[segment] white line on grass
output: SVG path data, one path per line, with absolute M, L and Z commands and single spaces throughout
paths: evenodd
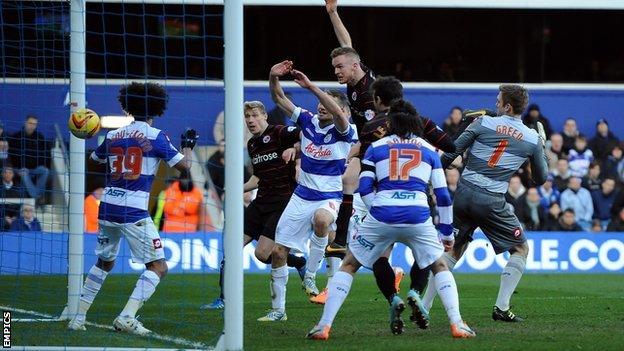
M 158 334 L 153 332 L 146 337 L 189 347 L 205 350 L 207 346 L 203 343 L 190 341 L 180 337 L 175 337 Z M 21 319 L 21 321 L 34 322 L 44 321 L 47 322 L 58 322 L 64 321 L 52 315 L 35 311 L 22 309 L 9 306 L 0 305 L 0 309 L 44 318 L 47 320 L 33 319 Z M 90 322 L 86 322 L 85 325 L 115 331 L 112 326 Z M 20 319 L 16 319 L 12 321 L 20 321 Z

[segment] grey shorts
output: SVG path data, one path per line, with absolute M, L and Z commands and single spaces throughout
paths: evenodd
M 470 241 L 476 228 L 480 228 L 491 243 L 497 254 L 508 251 L 515 246 L 527 242 L 524 232 L 518 219 L 502 194 L 492 193 L 465 182 L 460 182 L 456 191 L 453 201 L 454 226 L 457 232 L 456 237 L 457 245 Z

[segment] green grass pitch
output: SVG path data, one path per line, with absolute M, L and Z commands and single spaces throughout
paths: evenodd
M 496 297 L 499 275 L 457 274 L 462 316 L 477 333 L 477 338 L 469 340 L 455 340 L 450 337 L 447 319 L 438 298 L 434 304 L 430 329 L 424 331 L 407 322 L 404 335 L 390 335 L 387 320 L 387 304 L 377 291 L 372 274 L 357 275 L 352 290 L 334 324 L 330 340 L 325 342 L 304 340 L 304 336 L 320 317 L 322 307 L 308 303 L 301 290 L 298 277 L 293 273 L 289 279 L 287 308 L 288 322 L 266 324 L 255 321 L 270 308 L 268 276 L 263 274 L 245 275 L 245 350 L 256 350 L 497 350 L 623 350 L 624 339 L 624 275 L 525 275 L 512 300 L 516 313 L 528 318 L 523 324 L 505 324 L 490 320 L 491 309 Z M 161 284 L 156 293 L 140 312 L 143 323 L 160 335 L 183 338 L 189 341 L 214 344 L 222 328 L 222 311 L 199 311 L 199 305 L 210 301 L 217 293 L 217 275 L 170 275 Z M 182 348 L 186 346 L 156 339 L 137 337 L 90 326 L 87 332 L 69 332 L 65 330 L 65 322 L 12 322 L 13 345 L 49 345 Z M 66 298 L 65 293 L 66 278 L 59 276 L 0 276 L 0 305 L 58 315 Z M 107 280 L 88 317 L 89 321 L 108 326 L 124 305 L 137 277 L 133 275 L 119 276 L 112 275 Z M 13 313 L 13 318 L 33 318 L 32 315 Z M 406 293 L 408 277 L 402 284 L 402 295 Z M 323 287 L 325 279 L 321 276 L 318 283 Z

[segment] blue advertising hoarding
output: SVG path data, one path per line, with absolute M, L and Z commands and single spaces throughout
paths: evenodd
M 624 273 L 624 233 L 527 232 L 530 253 L 527 262 L 526 272 L 533 273 Z M 24 233 L 0 233 L 0 274 L 8 275 L 57 274 L 67 274 L 67 234 L 26 232 Z M 189 234 L 165 234 L 162 239 L 170 273 L 217 273 L 222 256 L 222 236 L 220 232 L 202 232 Z M 456 266 L 455 271 L 462 273 L 499 273 L 507 262 L 506 254 L 496 255 L 485 237 L 478 233 L 463 257 Z M 124 240 L 113 273 L 137 273 L 144 269 L 143 264 L 133 264 L 127 244 Z M 271 268 L 254 258 L 254 242 L 243 249 L 243 266 L 246 273 L 268 273 Z M 393 265 L 408 270 L 413 261 L 412 253 L 403 244 L 397 244 L 394 249 L 391 260 Z M 85 272 L 97 259 L 93 252 L 97 241 L 95 235 L 86 234 L 84 243 L 85 251 Z

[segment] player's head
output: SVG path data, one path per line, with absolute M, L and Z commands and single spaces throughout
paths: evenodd
M 129 84 L 122 86 L 119 91 L 118 99 L 123 110 L 130 115 L 136 120 L 141 121 L 147 121 L 152 119 L 156 116 L 161 116 L 164 112 L 167 106 L 168 96 L 165 89 L 160 84 L 150 82 L 144 83 L 133 82 Z
M 258 101 L 245 101 L 244 104 L 244 113 L 245 123 L 250 133 L 254 135 L 259 135 L 264 132 L 268 125 L 267 118 L 268 118 L 265 107 L 262 102 Z
M 360 57 L 356 50 L 350 47 L 340 47 L 333 50 L 330 55 L 334 69 L 334 72 L 340 84 L 355 84 L 355 77 L 357 72 L 361 71 L 360 61 Z
M 37 127 L 38 123 L 38 119 L 36 116 L 32 115 L 28 115 L 25 119 L 24 126 L 24 131 L 26 135 L 30 135 L 34 133 Z
M 503 84 L 499 86 L 499 92 L 496 103 L 497 111 L 499 115 L 517 116 L 523 113 L 527 106 L 529 98 L 527 89 L 520 85 L 512 84 Z
M 375 109 L 378 112 L 387 110 L 393 101 L 403 98 L 403 88 L 401 82 L 393 76 L 384 76 L 382 77 L 377 77 L 370 87 L 371 93 L 373 97 Z
M 334 99 L 343 112 L 350 113 L 348 97 L 341 91 L 337 89 L 329 89 L 324 91 Z M 318 117 L 321 122 L 328 122 L 333 120 L 333 115 L 329 113 L 329 111 L 319 102 L 317 107 Z
M 410 102 L 400 99 L 393 102 L 390 106 L 388 114 L 388 122 L 387 122 L 389 134 L 394 134 L 402 138 L 410 138 L 414 136 L 422 136 L 422 123 L 419 115 L 414 106 Z

